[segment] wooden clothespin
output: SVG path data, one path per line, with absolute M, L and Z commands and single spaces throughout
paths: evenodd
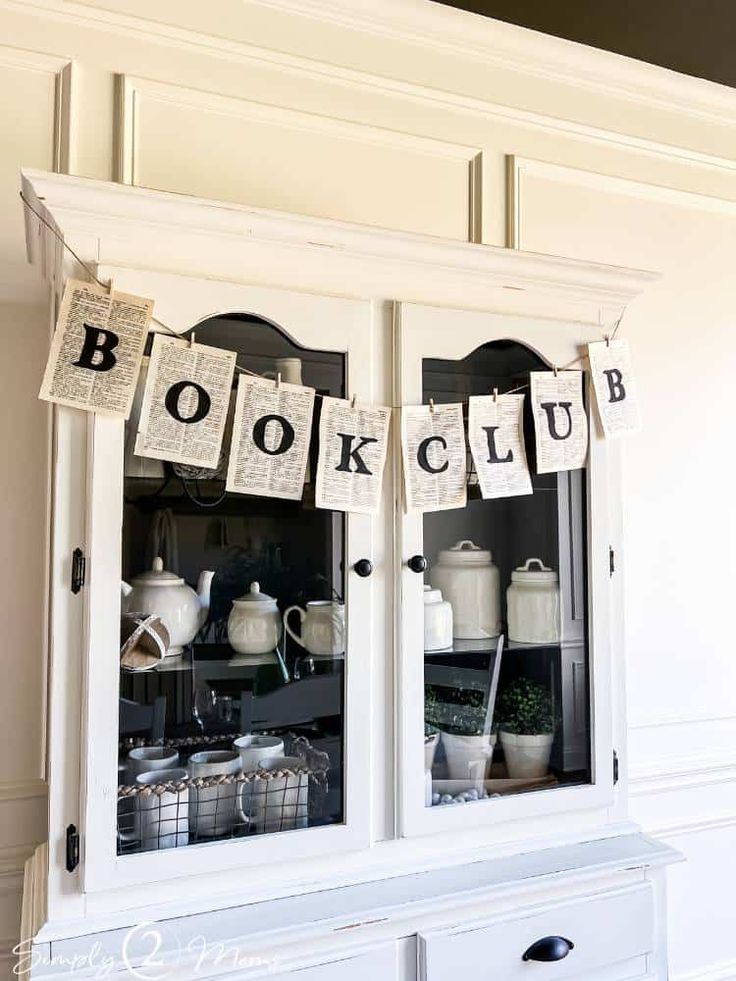
M 498 389 L 494 387 L 492 391 L 494 404 L 498 401 Z
M 434 401 L 431 397 L 429 400 L 429 407 L 430 413 L 434 413 L 434 407 L 435 409 L 434 402 Z
M 351 399 L 350 407 L 353 409 L 355 408 L 357 397 L 358 396 L 354 393 Z

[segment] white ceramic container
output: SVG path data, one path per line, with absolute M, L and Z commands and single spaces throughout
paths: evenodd
M 283 621 L 286 632 L 311 655 L 336 656 L 345 652 L 345 613 L 343 603 L 329 601 L 311 601 L 306 604 L 306 610 L 296 605 L 289 607 L 284 614 Z M 293 612 L 299 612 L 301 630 L 299 634 L 293 631 L 288 622 L 288 617 Z
M 284 743 L 279 737 L 256 734 L 247 734 L 237 738 L 233 743 L 234 750 L 238 752 L 241 766 L 243 772 L 251 772 L 257 770 L 262 759 L 268 758 L 272 759 L 284 755 Z
M 269 833 L 306 827 L 308 822 L 308 773 L 304 771 L 304 762 L 299 757 L 279 757 L 262 759 L 258 768 L 269 773 L 269 778 L 259 777 L 243 786 L 241 811 L 244 818 L 248 820 L 256 833 Z
M 151 569 L 132 579 L 131 584 L 122 583 L 122 612 L 129 613 L 155 614 L 163 621 L 169 632 L 170 640 L 167 656 L 181 654 L 184 647 L 191 643 L 206 619 L 209 607 L 211 582 L 215 572 L 205 570 L 200 574 L 197 593 L 183 579 L 170 571 L 164 570 L 162 558 L 156 556 Z
M 557 643 L 560 639 L 560 600 L 558 574 L 537 558 L 530 558 L 524 564 L 513 571 L 511 577 L 512 581 L 507 591 L 508 640 L 524 643 Z
M 440 551 L 437 562 L 433 568 L 430 576 L 432 584 L 451 605 L 453 614 L 453 637 L 459 639 L 485 639 L 497 637 L 501 633 L 500 580 L 498 568 L 493 564 L 491 552 L 476 546 L 472 541 L 462 540 L 449 549 Z
M 138 795 L 138 815 L 141 850 L 146 851 L 172 848 L 187 845 L 189 841 L 189 787 L 185 786 L 179 790 L 173 790 L 148 796 Z M 188 784 L 189 775 L 184 768 L 174 768 L 149 771 L 139 775 L 136 779 L 137 785 L 148 785 L 162 783 Z
M 453 611 L 450 603 L 443 599 L 441 591 L 425 584 L 424 591 L 424 651 L 434 651 L 443 650 L 451 647 L 453 638 Z
M 504 753 L 509 778 L 515 779 L 528 778 L 537 778 L 546 776 L 549 770 L 549 763 L 554 734 L 513 734 L 501 730 L 499 734 Z
M 239 654 L 260 655 L 275 651 L 281 637 L 281 618 L 275 598 L 261 592 L 259 582 L 253 582 L 244 596 L 233 601 L 233 606 L 228 619 L 228 640 L 232 648 Z
M 449 779 L 474 781 L 488 778 L 494 749 L 496 742 L 496 734 L 484 735 L 460 735 L 442 731 L 441 735 L 446 758 Z
M 236 817 L 236 799 L 239 794 L 239 787 L 237 783 L 221 783 L 217 786 L 200 788 L 192 785 L 189 789 L 189 831 L 200 837 L 209 837 L 231 833 Z M 192 779 L 216 776 L 226 776 L 239 773 L 242 767 L 238 751 L 218 750 L 196 752 L 190 756 L 187 768 Z

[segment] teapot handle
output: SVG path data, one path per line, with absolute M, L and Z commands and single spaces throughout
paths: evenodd
M 306 649 L 301 637 L 301 634 L 296 634 L 289 625 L 288 618 L 291 612 L 298 611 L 300 619 L 300 628 L 303 623 L 306 616 L 306 611 L 297 605 L 294 605 L 287 608 L 283 615 L 283 622 L 285 631 L 297 644 Z
M 478 550 L 478 548 L 472 540 L 462 540 L 457 543 L 454 547 L 455 550 L 463 551 Z

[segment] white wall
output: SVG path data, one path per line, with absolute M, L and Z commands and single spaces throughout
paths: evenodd
M 621 329 L 633 345 L 646 427 L 625 446 L 625 641 L 629 688 L 629 762 L 634 816 L 689 857 L 671 873 L 672 977 L 696 981 L 736 979 L 736 910 L 723 868 L 736 843 L 736 668 L 730 627 L 736 551 L 729 404 L 736 342 L 733 323 L 736 295 L 732 272 L 736 241 L 736 97 L 732 91 L 415 0 L 223 0 L 217 5 L 161 0 L 33 0 L 0 4 L 0 202 L 7 219 L 0 227 L 0 322 L 4 342 L 0 415 L 4 509 L 0 513 L 2 625 L 0 708 L 7 751 L 0 758 L 0 941 L 7 953 L 17 930 L 21 860 L 43 831 L 44 566 L 49 413 L 36 397 L 47 341 L 42 288 L 25 264 L 17 170 L 31 166 L 398 228 L 660 270 L 664 278 L 631 309 Z

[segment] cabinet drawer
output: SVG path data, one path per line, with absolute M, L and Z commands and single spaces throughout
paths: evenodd
M 588 981 L 598 973 L 611 981 L 632 977 L 632 966 L 653 949 L 653 897 L 651 887 L 646 884 L 611 894 L 565 902 L 542 911 L 507 919 L 497 919 L 487 925 L 460 926 L 447 930 L 419 934 L 420 981 L 444 981 L 467 976 L 482 981 L 561 981 L 568 978 Z M 535 941 L 552 936 L 562 936 L 575 945 L 565 959 L 553 962 L 523 961 L 522 956 Z M 616 974 L 615 965 L 621 965 L 621 971 Z

